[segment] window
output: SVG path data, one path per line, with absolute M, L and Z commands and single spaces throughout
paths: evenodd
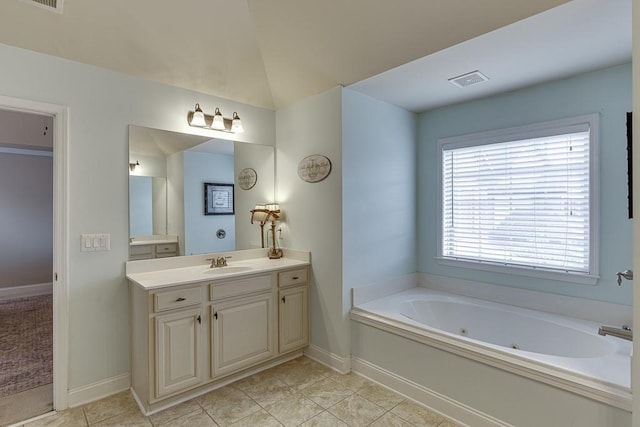
M 461 266 L 594 284 L 597 279 L 597 164 L 595 160 L 598 130 L 598 115 L 591 115 L 522 127 L 439 140 L 440 152 L 441 208 L 438 258 L 440 262 Z

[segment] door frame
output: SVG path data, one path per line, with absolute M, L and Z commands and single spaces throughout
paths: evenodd
M 68 157 L 68 130 L 69 108 L 64 106 L 4 96 L 0 96 L 0 109 L 18 111 L 48 115 L 53 116 L 53 267 L 52 273 L 53 291 L 53 406 L 56 411 L 66 409 L 68 405 L 68 373 L 69 333 L 68 316 L 69 310 L 67 273 L 68 269 Z

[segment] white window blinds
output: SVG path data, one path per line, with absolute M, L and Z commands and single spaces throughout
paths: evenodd
M 583 123 L 563 130 L 563 134 L 500 142 L 486 143 L 442 144 L 442 214 L 441 257 L 529 268 L 539 268 L 565 272 L 590 274 L 590 171 L 589 126 Z

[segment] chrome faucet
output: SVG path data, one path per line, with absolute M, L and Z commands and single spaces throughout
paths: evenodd
M 604 336 L 609 335 L 631 341 L 633 340 L 633 334 L 631 328 L 625 325 L 620 328 L 611 327 L 605 326 L 601 326 L 598 331 L 598 334 Z
M 211 261 L 211 263 L 210 268 L 219 267 L 223 267 L 228 265 L 227 262 L 227 258 L 231 258 L 230 256 L 228 257 L 221 257 L 208 259 L 206 259 Z
M 618 272 L 616 273 L 618 286 L 621 286 L 622 281 L 622 277 L 623 278 L 627 280 L 633 280 L 633 271 L 627 269 L 622 272 Z

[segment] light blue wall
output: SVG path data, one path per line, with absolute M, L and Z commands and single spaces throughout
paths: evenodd
M 218 252 L 235 250 L 235 215 L 204 215 L 204 182 L 234 184 L 234 156 L 212 154 L 198 152 L 184 151 L 184 198 L 185 220 L 185 255 L 203 253 Z M 215 236 L 218 229 L 222 229 L 226 232 L 226 236 L 223 240 Z
M 152 176 L 137 176 L 131 175 L 129 179 L 129 194 L 130 212 L 129 223 L 131 236 L 153 235 L 152 210 Z
M 417 267 L 416 202 L 416 185 L 417 169 L 416 154 L 417 118 L 415 114 L 348 89 L 343 89 L 343 100 L 342 152 L 343 158 L 343 284 L 345 291 L 392 277 L 415 272 Z
M 632 296 L 631 282 L 626 282 L 619 288 L 615 282 L 615 272 L 632 267 L 632 223 L 627 217 L 626 132 L 626 112 L 631 111 L 631 64 L 626 64 L 475 101 L 428 111 L 419 115 L 418 144 L 419 173 L 418 177 L 419 271 L 428 273 L 517 287 L 630 305 Z M 574 284 L 437 265 L 436 255 L 438 190 L 437 185 L 437 140 L 440 138 L 509 127 L 586 114 L 600 113 L 600 222 L 600 279 L 595 286 Z

